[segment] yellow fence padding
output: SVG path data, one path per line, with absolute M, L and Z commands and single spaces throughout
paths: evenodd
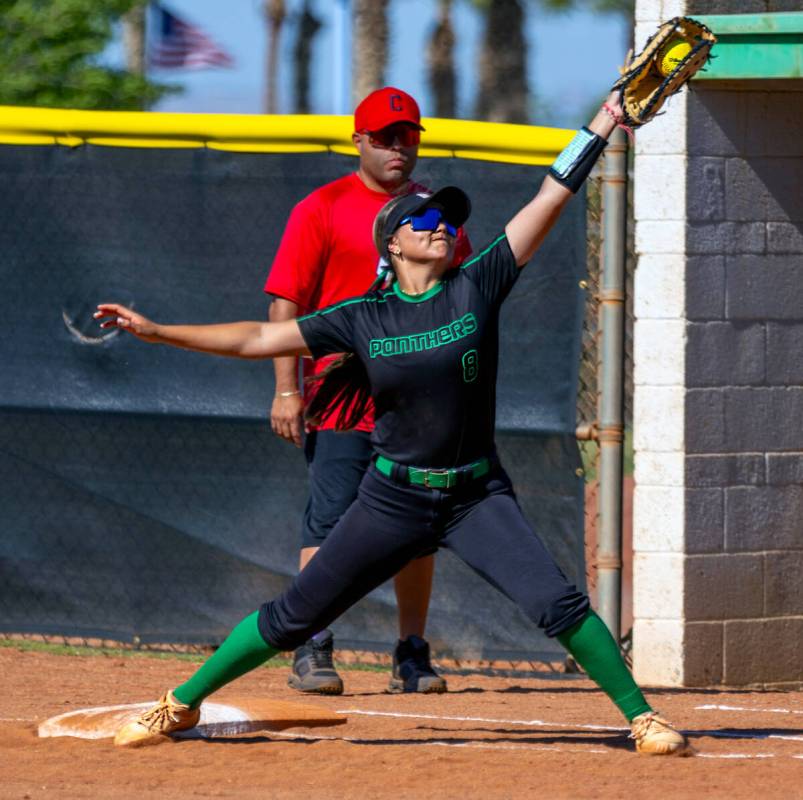
M 332 152 L 357 155 L 351 140 L 353 125 L 351 116 L 317 115 L 248 115 L 97 111 L 0 106 L 0 144 L 27 145 L 60 145 L 72 147 L 88 144 L 107 146 L 167 148 L 208 148 L 246 152 Z M 574 131 L 547 127 L 426 118 L 421 121 L 425 128 L 419 153 L 423 157 L 453 157 L 539 165 L 550 164 L 571 139 Z

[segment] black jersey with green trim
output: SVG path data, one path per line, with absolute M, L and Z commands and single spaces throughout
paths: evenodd
M 366 366 L 376 411 L 372 443 L 378 453 L 405 465 L 440 468 L 464 465 L 494 453 L 495 387 L 497 377 L 499 308 L 520 273 L 504 233 L 473 258 L 446 273 L 437 285 L 421 296 L 405 295 L 395 282 L 391 287 L 333 305 L 297 320 L 306 343 L 315 359 L 330 353 L 354 352 Z

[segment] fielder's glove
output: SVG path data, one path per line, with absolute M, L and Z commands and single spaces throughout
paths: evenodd
M 647 122 L 655 116 L 669 96 L 679 91 L 710 58 L 710 50 L 717 40 L 710 29 L 703 24 L 688 17 L 675 17 L 661 25 L 654 35 L 649 38 L 643 50 L 621 69 L 622 75 L 612 88 L 621 90 L 623 115 L 623 122 L 630 127 L 637 127 Z M 681 58 L 671 59 L 671 69 L 667 70 L 666 52 L 670 49 L 674 52 L 685 53 Z M 675 50 L 675 45 L 683 43 L 689 45 Z

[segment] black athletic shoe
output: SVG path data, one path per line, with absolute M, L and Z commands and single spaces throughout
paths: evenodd
M 295 651 L 292 673 L 288 679 L 289 686 L 300 692 L 333 695 L 340 695 L 343 691 L 343 682 L 333 666 L 333 637 L 331 631 L 325 629 Z
M 406 640 L 399 640 L 393 654 L 393 668 L 388 691 L 392 693 L 442 693 L 447 691 L 446 680 L 436 673 L 431 664 L 429 645 L 426 641 L 412 634 Z

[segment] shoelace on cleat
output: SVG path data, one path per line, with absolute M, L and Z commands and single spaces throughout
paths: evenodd
M 142 715 L 139 720 L 149 731 L 153 731 L 155 728 L 160 730 L 164 728 L 167 722 L 179 722 L 178 718 L 172 714 L 170 704 L 166 701 L 159 704 Z
M 635 740 L 642 739 L 648 734 L 651 727 L 652 727 L 654 722 L 658 728 L 672 728 L 671 724 L 665 719 L 659 716 L 657 712 L 650 712 L 641 716 L 634 722 L 634 726 L 629 738 Z

